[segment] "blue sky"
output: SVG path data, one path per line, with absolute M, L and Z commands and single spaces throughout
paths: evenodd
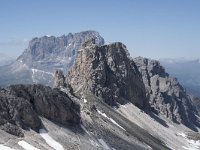
M 143 56 L 157 59 L 162 58 L 175 58 L 179 57 L 192 58 L 200 58 L 200 0 L 97 0 L 99 1 L 91 0 L 41 0 L 0 0 L 0 52 L 15 57 L 19 56 L 27 46 L 28 42 L 31 38 L 36 36 L 51 35 L 59 36 L 64 34 L 73 33 L 86 30 L 96 30 L 104 37 L 107 42 L 111 42 L 120 41 L 126 44 L 132 56 Z

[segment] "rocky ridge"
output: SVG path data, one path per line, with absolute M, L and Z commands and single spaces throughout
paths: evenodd
M 68 73 L 66 77 L 66 83 L 70 85 L 75 93 L 83 94 L 89 92 L 90 92 L 99 97 L 102 97 L 106 103 L 112 106 L 119 104 L 124 104 L 128 102 L 131 102 L 137 106 L 141 108 L 146 108 L 148 102 L 145 95 L 144 85 L 141 77 L 133 61 L 130 60 L 127 55 L 127 50 L 125 45 L 119 42 L 110 44 L 109 45 L 99 46 L 95 44 L 95 40 L 91 40 L 86 42 L 78 52 L 77 58 L 74 66 Z
M 77 124 L 80 122 L 80 116 L 79 118 L 80 109 L 78 104 L 77 104 L 64 93 L 57 89 L 51 89 L 50 87 L 46 87 L 42 85 L 13 85 L 0 90 L 0 100 L 1 98 L 0 105 L 0 128 L 5 131 L 11 134 L 18 136 L 23 136 L 23 132 L 22 128 L 26 130 L 30 128 L 36 131 L 43 127 L 40 118 L 40 116 L 44 117 L 52 121 L 62 124 L 74 123 Z
M 184 89 L 179 83 L 176 78 L 173 78 L 169 76 L 170 75 L 165 72 L 164 66 L 163 68 L 158 61 L 148 59 L 140 57 L 136 57 L 134 61 L 138 67 L 141 74 L 142 74 L 144 85 L 145 83 L 146 93 L 147 97 L 149 97 L 149 103 L 151 107 L 151 109 L 154 113 L 163 115 L 173 121 L 177 123 L 181 123 L 186 125 L 190 127 L 194 125 L 191 124 L 197 124 L 195 114 L 197 113 L 195 108 L 193 107 L 191 99 L 189 97 Z
M 30 41 L 27 49 L 18 57 L 16 61 L 11 64 L 7 66 L 0 66 L 0 72 L 2 72 L 0 76 L 0 86 L 7 86 L 13 84 L 33 84 L 33 83 L 37 84 L 52 85 L 53 75 L 56 69 L 61 69 L 65 74 L 73 64 L 78 50 L 84 42 L 93 37 L 98 45 L 104 45 L 104 39 L 100 36 L 98 32 L 94 31 L 84 31 L 82 32 L 73 34 L 71 33 L 59 37 L 51 36 L 45 36 L 38 38 L 39 37 L 34 38 Z
M 184 149 L 179 145 L 189 146 L 192 144 L 187 142 L 186 135 L 181 133 L 185 127 L 183 124 L 193 129 L 198 125 L 197 119 L 195 115 L 197 112 L 192 105 L 191 100 L 176 79 L 172 78 L 166 73 L 164 68 L 156 61 L 139 57 L 131 60 L 125 45 L 119 42 L 101 46 L 96 43 L 96 39 L 90 39 L 84 43 L 78 51 L 76 61 L 74 65 L 66 76 L 62 69 L 56 71 L 54 75 L 54 89 L 41 85 L 13 85 L 4 89 L 0 89 L 0 134 L 0 144 L 8 138 L 10 134 L 22 137 L 26 141 L 31 144 L 40 149 L 50 149 L 48 143 L 43 140 L 38 136 L 37 131 L 42 128 L 47 128 L 46 134 L 50 133 L 53 137 L 62 144 L 63 149 L 80 149 L 80 145 L 83 150 L 89 149 L 128 149 L 159 149 L 169 149 L 168 147 L 179 150 Z M 43 53 L 37 53 L 33 51 L 35 58 L 28 58 L 34 61 L 38 61 L 43 58 Z M 15 148 L 19 145 L 18 138 L 13 137 L 13 143 L 9 145 Z M 174 121 L 169 123 L 167 119 Z M 4 138 L 1 134 L 8 136 Z M 67 124 L 74 124 L 71 127 Z M 7 140 L 6 145 L 11 141 Z M 183 135 L 184 138 L 178 137 Z
M 29 44 L 28 48 L 24 51 L 22 55 L 18 57 L 17 61 L 20 62 L 24 63 L 28 66 L 32 68 L 33 68 L 50 72 L 54 72 L 55 68 L 59 68 L 63 70 L 66 74 L 66 70 L 67 70 L 71 67 L 74 62 L 75 56 L 76 58 L 77 51 L 81 46 L 83 43 L 89 39 L 94 38 L 96 43 L 99 45 L 103 45 L 104 43 L 104 39 L 100 36 L 98 32 L 94 31 L 84 31 L 82 32 L 73 34 L 71 33 L 67 34 L 69 35 L 64 35 L 60 37 L 50 36 L 44 36 L 40 38 L 33 38 L 29 43 Z
M 149 111 L 165 117 L 174 122 L 183 124 L 191 128 L 195 129 L 195 125 L 199 126 L 196 116 L 197 112 L 195 107 L 193 106 L 192 101 L 186 93 L 186 92 L 176 79 L 171 77 L 166 73 L 164 68 L 160 65 L 158 61 L 151 60 L 140 57 L 133 59 L 129 58 L 128 52 L 125 46 L 120 42 L 102 46 L 97 46 L 94 40 L 90 40 L 81 46 L 83 47 L 78 52 L 75 64 L 66 76 L 66 80 L 62 75 L 62 81 L 73 89 L 74 93 L 80 96 L 90 92 L 97 96 L 102 98 L 108 104 L 112 106 L 116 106 L 119 104 L 125 104 L 130 102 L 143 109 L 145 108 L 150 109 Z

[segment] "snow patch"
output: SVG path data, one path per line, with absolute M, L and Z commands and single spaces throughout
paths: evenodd
M 200 148 L 200 141 L 196 141 L 188 139 L 186 134 L 184 133 L 177 133 L 177 135 L 181 136 L 186 139 L 187 143 L 187 146 L 182 146 L 183 149 L 188 150 L 199 150 Z
M 98 143 L 98 142 L 91 133 L 90 134 L 88 130 L 87 132 L 87 130 L 81 123 L 81 128 L 86 132 L 91 139 L 90 140 L 91 144 L 98 147 L 100 146 Z
M 83 101 L 84 99 L 84 103 L 87 103 L 87 99 L 84 98 Z
M 109 117 L 104 113 L 100 112 L 102 111 L 97 110 L 98 113 L 104 117 L 108 119 L 114 124 L 123 130 L 126 131 L 123 127 L 119 125 L 116 121 Z
M 25 141 L 21 140 L 23 141 L 19 141 L 18 144 L 19 145 L 25 149 L 26 150 L 40 150 L 35 147 L 31 145 Z
M 56 150 L 64 150 L 63 146 L 61 144 L 56 141 L 50 136 L 49 135 L 45 129 L 41 129 L 40 128 L 39 133 L 41 136 L 46 142 L 49 146 Z
M 98 139 L 98 140 L 101 144 L 105 150 L 111 150 L 111 149 L 106 143 L 103 139 Z
M 92 145 L 98 147 L 99 147 L 99 144 L 94 141 L 90 139 L 89 139 Z
M 45 71 L 32 68 L 31 70 L 32 72 L 32 79 L 35 84 L 36 82 L 37 84 L 38 80 L 37 78 L 39 77 L 42 78 L 40 77 L 44 78 L 46 76 L 44 75 L 49 75 L 53 76 L 53 73 L 49 72 L 45 72 Z
M 45 71 L 32 68 L 33 69 L 31 69 L 33 74 L 40 72 L 38 73 L 48 74 L 53 76 L 53 73 L 49 72 L 45 72 Z
M 0 150 L 16 150 L 14 149 L 13 149 L 7 146 L 5 146 L 2 144 L 0 144 Z
M 87 130 L 82 124 L 81 127 L 90 137 L 94 139 L 94 138 Z
M 200 148 L 200 141 L 189 140 L 188 138 L 187 143 L 188 141 L 188 146 L 186 147 L 187 146 L 182 146 L 184 149 L 189 150 L 199 150 Z
M 78 52 L 82 52 L 83 50 L 84 49 L 79 49 Z
M 148 145 L 146 146 L 150 149 L 152 149 L 152 147 Z
M 178 133 L 176 134 L 185 138 L 188 136 L 184 133 Z

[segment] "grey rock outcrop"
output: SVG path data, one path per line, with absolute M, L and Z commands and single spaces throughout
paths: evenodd
M 145 88 L 140 75 L 133 61 L 130 60 L 127 55 L 127 51 L 126 46 L 119 42 L 107 45 L 101 46 L 96 45 L 94 40 L 89 40 L 91 41 L 86 42 L 78 52 L 75 65 L 73 67 L 69 72 L 66 77 L 66 81 L 73 89 L 75 93 L 83 94 L 89 92 L 93 93 L 97 96 L 102 97 L 107 104 L 112 105 L 123 104 L 129 102 L 131 102 L 140 108 L 144 108 L 148 104 L 145 94 Z
M 200 98 L 191 96 L 190 97 L 192 101 L 193 106 L 195 107 L 197 112 L 199 113 L 197 113 L 200 117 Z
M 140 57 L 136 57 L 134 61 L 138 67 L 141 74 L 142 74 L 144 85 L 145 83 L 147 97 L 149 97 L 149 102 L 152 109 L 155 113 L 163 115 L 173 121 L 178 123 L 182 123 L 188 126 L 191 126 L 191 124 L 196 123 L 196 119 L 195 115 L 194 115 L 196 111 L 192 105 L 191 99 L 189 98 L 184 89 L 179 83 L 176 78 L 173 78 L 168 75 L 158 61 L 148 59 Z
M 55 74 L 54 75 L 54 87 L 56 88 L 61 87 L 65 87 L 66 83 L 65 82 L 65 78 L 64 74 L 62 70 L 56 70 Z
M 5 89 L 0 89 L 0 129 L 12 134 L 19 136 L 23 136 L 23 133 L 21 129 L 26 129 L 30 128 L 36 131 L 42 127 L 41 121 L 39 116 L 41 116 L 64 125 L 69 123 L 73 123 L 78 124 L 80 121 L 80 115 L 79 117 L 80 110 L 79 105 L 73 101 L 63 92 L 57 89 L 52 89 L 48 87 L 41 85 L 12 85 Z

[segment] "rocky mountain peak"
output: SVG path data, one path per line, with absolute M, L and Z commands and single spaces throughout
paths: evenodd
M 62 63 L 62 60 L 67 59 L 70 57 L 74 57 L 76 54 L 77 49 L 79 49 L 83 43 L 89 39 L 93 38 L 98 46 L 104 44 L 104 39 L 100 36 L 98 32 L 94 31 L 85 31 L 83 32 L 73 34 L 69 33 L 68 35 L 64 35 L 60 37 L 50 36 L 44 36 L 40 38 L 34 38 L 29 42 L 29 46 L 28 47 L 24 52 L 18 59 L 19 60 L 23 62 L 24 62 L 30 66 L 38 66 L 40 62 L 42 64 L 41 65 L 45 63 L 58 63 L 58 62 Z
M 83 94 L 89 92 L 91 92 L 97 96 L 101 97 L 110 105 L 117 105 L 118 103 L 123 104 L 127 102 L 131 102 L 138 106 L 138 107 L 143 108 L 146 106 L 146 102 L 145 91 L 144 86 L 142 82 L 142 79 L 137 72 L 137 68 L 134 67 L 134 63 L 128 58 L 125 45 L 119 42 L 114 43 L 107 45 L 100 46 L 96 45 L 91 41 L 84 44 L 82 48 L 78 52 L 78 53 L 74 67 L 71 69 L 67 75 L 66 80 L 71 86 L 75 93 Z
M 149 69 L 148 70 L 151 76 L 158 75 L 162 77 L 168 77 L 169 75 L 169 74 L 165 72 L 165 68 L 162 66 L 161 65 L 159 61 L 155 60 L 153 60 L 141 57 L 138 57 L 135 59 L 137 63 L 142 64 L 140 65 L 144 70 L 146 65 L 147 66 L 149 66 L 145 69 Z
M 152 109 L 155 113 L 163 115 L 173 121 L 178 123 L 182 123 L 190 127 L 194 124 L 196 123 L 196 119 L 195 115 L 196 111 L 192 104 L 191 100 L 186 93 L 184 89 L 179 83 L 176 78 L 173 78 L 168 75 L 165 71 L 164 67 L 162 67 L 158 61 L 148 59 L 140 57 L 134 59 L 134 61 L 138 67 L 140 72 L 142 75 L 146 90 L 146 94 L 149 98 L 149 102 Z
M 88 47 L 96 44 L 96 42 L 94 38 L 92 38 L 90 39 L 84 43 L 82 44 L 82 48 Z
M 2 74 L 0 74 L 0 85 L 3 86 L 13 84 L 23 84 L 21 83 L 30 84 L 42 84 L 52 86 L 53 75 L 56 70 L 62 70 L 65 74 L 73 66 L 77 53 L 77 51 L 81 48 L 82 44 L 90 39 L 94 39 L 96 44 L 100 46 L 104 44 L 104 40 L 97 31 L 84 31 L 83 32 L 75 33 L 74 34 L 70 33 L 67 35 L 63 35 L 59 37 L 51 36 L 44 36 L 39 38 L 37 37 L 32 39 L 29 44 L 26 50 L 20 55 L 16 61 L 9 65 L 4 67 L 0 67 L 1 72 L 5 72 Z

